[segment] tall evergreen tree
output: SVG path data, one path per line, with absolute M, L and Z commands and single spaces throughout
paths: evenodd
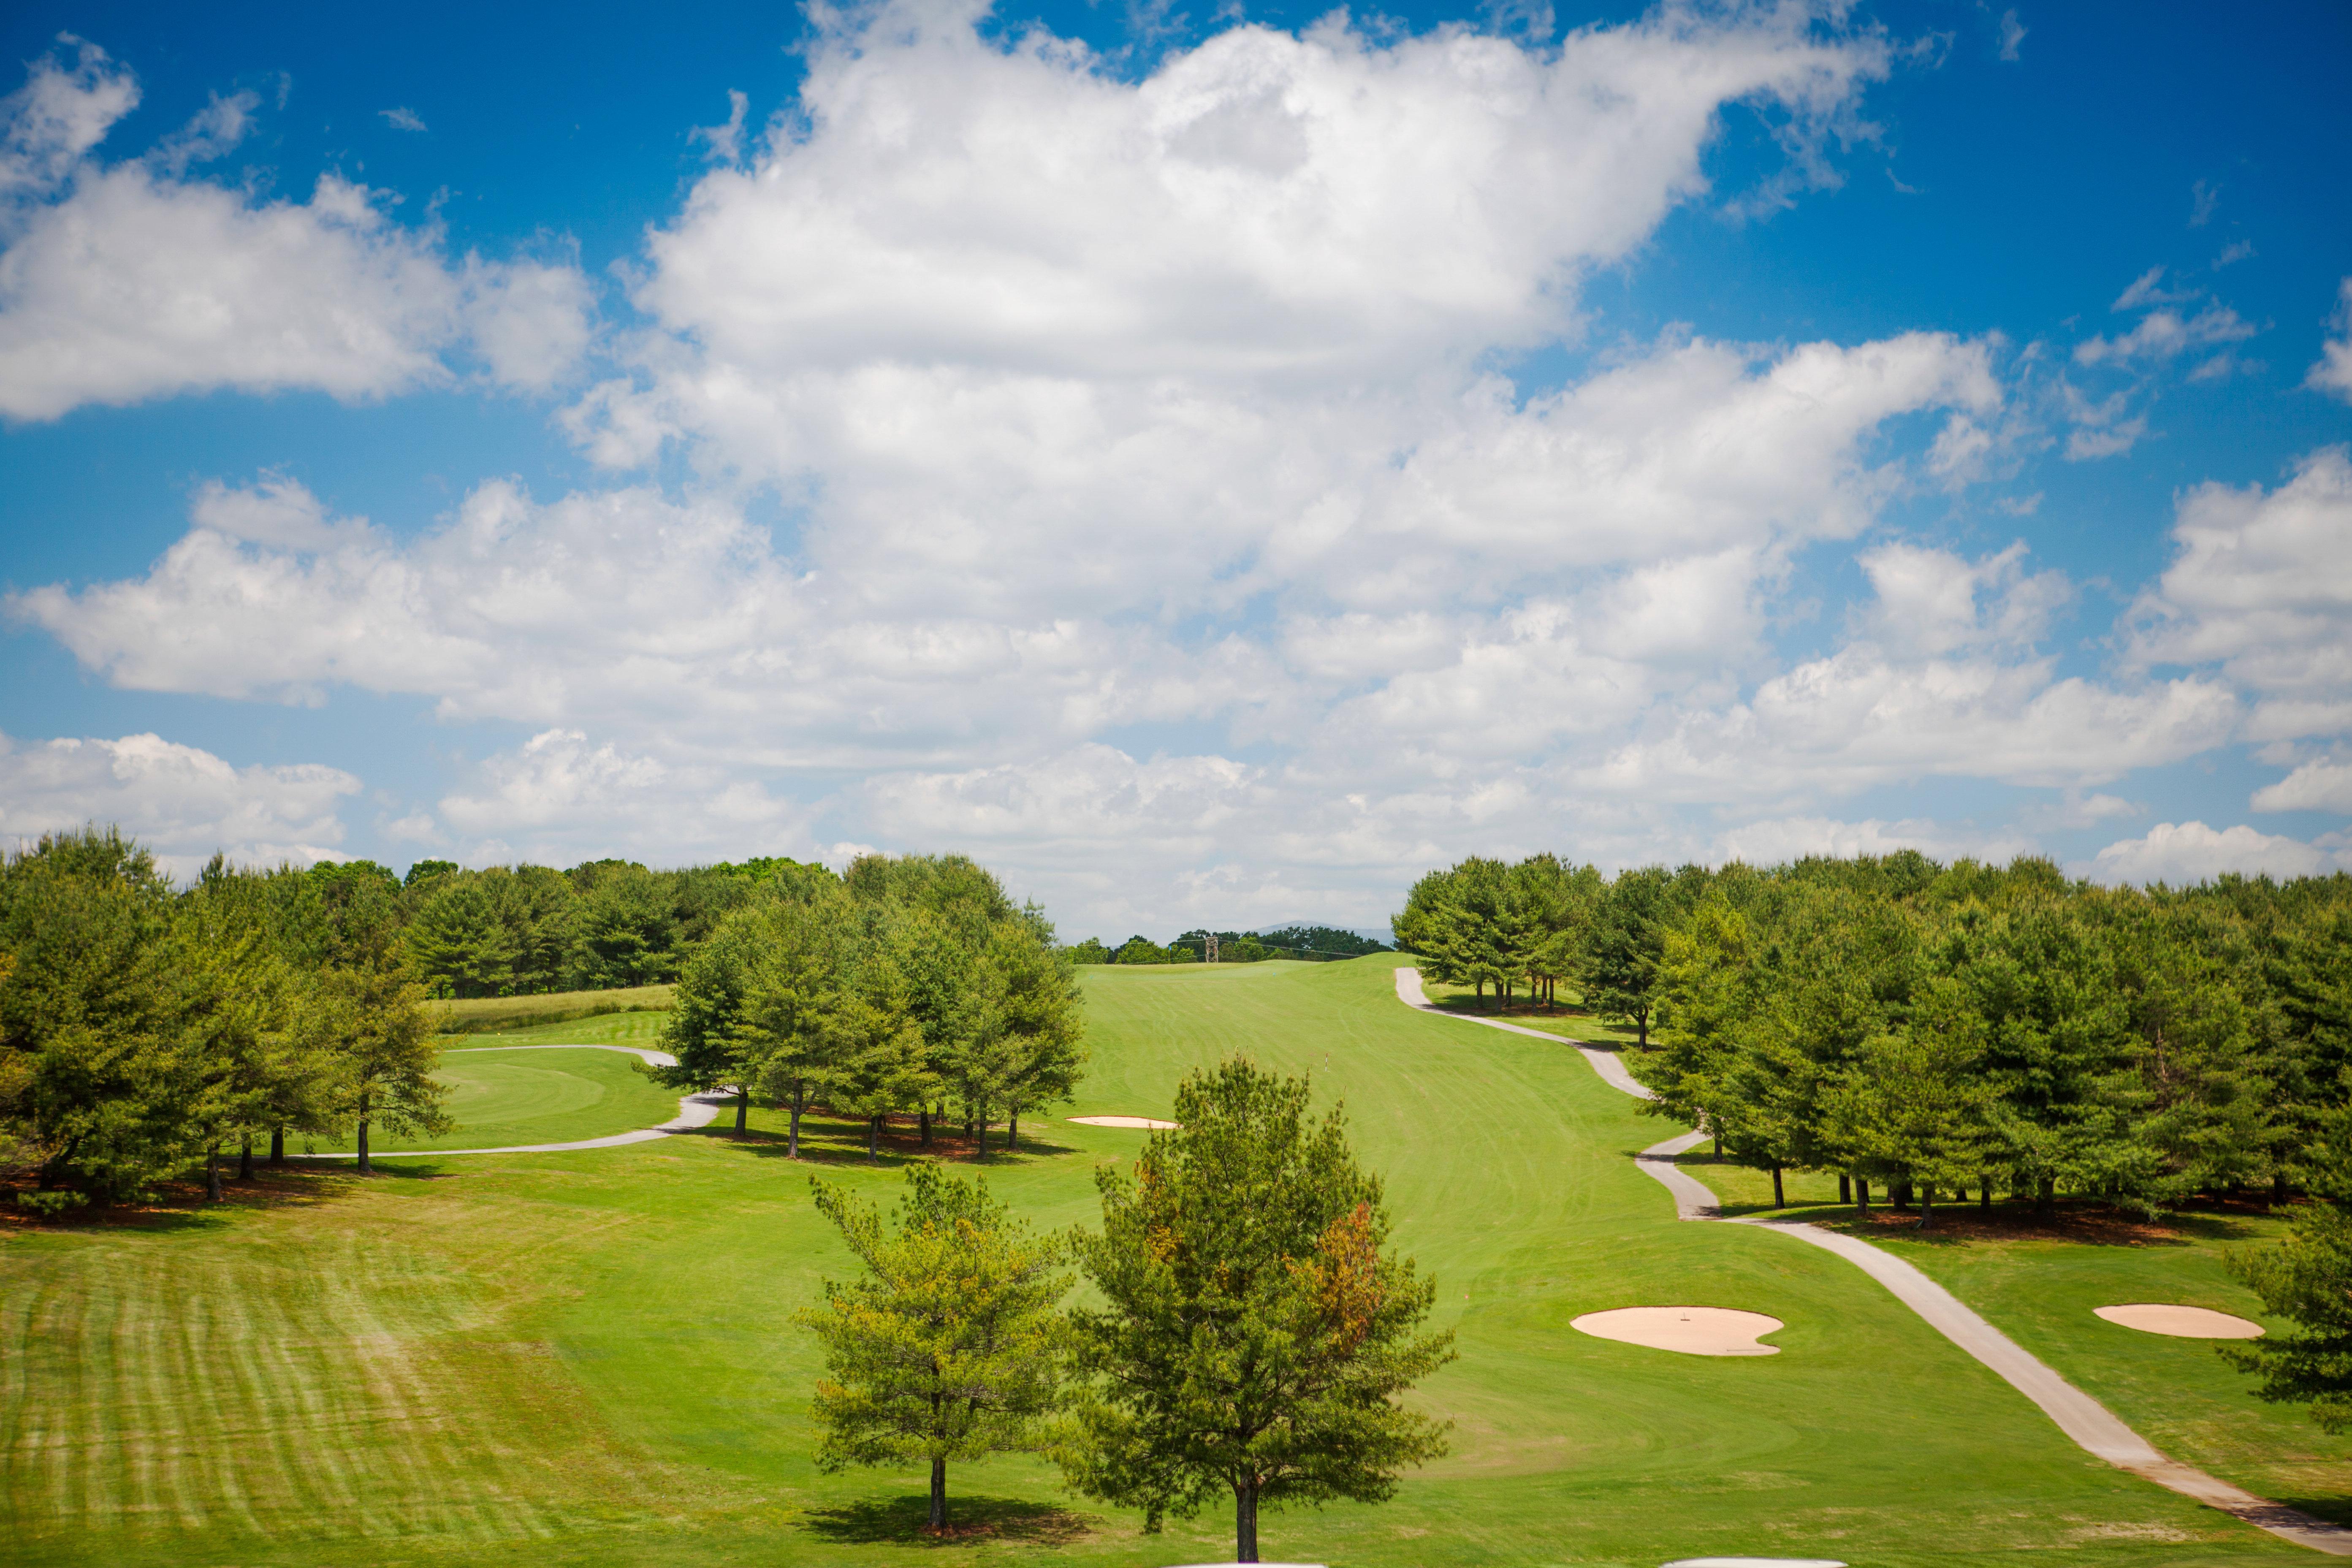
M 1339 1109 L 1310 1123 L 1306 1081 L 1279 1078 L 1238 1059 L 1184 1079 L 1174 1098 L 1180 1130 L 1150 1137 L 1129 1179 L 1108 1165 L 1097 1171 L 1104 1230 L 1076 1239 L 1080 1265 L 1103 1302 L 1073 1312 L 1079 1365 L 1094 1378 L 1060 1458 L 1072 1485 L 1091 1497 L 1145 1510 L 1150 1530 L 1169 1512 L 1188 1517 L 1222 1490 L 1234 1500 L 1237 1560 L 1257 1562 L 1260 1510 L 1340 1498 L 1376 1502 L 1392 1494 L 1398 1471 L 1444 1452 L 1444 1428 L 1397 1402 L 1415 1382 L 1452 1358 L 1450 1334 L 1420 1333 L 1435 1286 L 1385 1247 L 1389 1227 L 1379 1181 L 1355 1163 Z

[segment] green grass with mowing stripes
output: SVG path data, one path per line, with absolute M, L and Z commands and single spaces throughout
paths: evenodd
M 912 1137 L 897 1131 L 880 1169 L 866 1166 L 854 1127 L 820 1121 L 802 1166 L 782 1159 L 775 1114 L 761 1111 L 749 1139 L 711 1132 L 573 1154 L 408 1160 L 373 1182 L 340 1173 L 276 1180 L 229 1212 L 13 1233 L 0 1247 L 0 1559 L 64 1564 L 564 1564 L 1182 1563 L 1221 1560 L 1232 1544 L 1225 1513 L 1142 1537 L 1136 1518 L 1064 1499 L 1042 1461 L 1014 1458 L 950 1469 L 951 1515 L 994 1533 L 922 1543 L 920 1473 L 817 1474 L 805 1410 L 815 1359 L 791 1316 L 849 1261 L 806 1199 L 810 1170 L 887 1197 Z M 1179 1075 L 1241 1049 L 1348 1100 L 1360 1153 L 1385 1174 L 1399 1241 L 1433 1272 L 1463 1353 L 1419 1397 L 1455 1424 L 1454 1455 L 1404 1479 L 1392 1503 L 1269 1515 L 1267 1554 L 1338 1564 L 1648 1564 L 1699 1553 L 1822 1554 L 1879 1566 L 2034 1562 L 2087 1565 L 2302 1563 L 2308 1555 L 2100 1464 L 1847 1264 L 1777 1236 L 1675 1222 L 1666 1194 L 1627 1158 L 1664 1133 L 1567 1048 L 1412 1012 L 1394 1001 L 1388 958 L 1340 963 L 1087 970 L 1094 1066 L 1082 1104 L 1023 1124 L 1024 1150 L 988 1158 L 991 1183 L 1040 1225 L 1089 1220 L 1093 1166 L 1132 1154 L 1144 1134 L 1070 1124 L 1065 1112 L 1164 1114 Z M 1576 1335 L 1568 1320 L 1601 1307 L 1679 1301 L 1766 1310 L 1787 1321 L 1773 1358 L 1695 1359 Z

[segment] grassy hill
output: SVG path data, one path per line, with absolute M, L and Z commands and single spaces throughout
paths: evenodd
M 395 1160 L 373 1182 L 339 1173 L 283 1177 L 244 1191 L 232 1209 L 9 1233 L 0 1247 L 0 1430 L 7 1510 L 0 1561 L 62 1564 L 1015 1563 L 1160 1564 L 1223 1560 L 1232 1535 L 1216 1512 L 1146 1538 L 1137 1518 L 1067 1500 L 1043 1462 L 1018 1458 L 950 1470 L 953 1516 L 980 1532 L 949 1543 L 919 1542 L 920 1475 L 816 1473 L 805 1409 L 816 1359 L 791 1319 L 848 1259 L 806 1199 L 810 1170 L 883 1195 L 912 1143 L 907 1129 L 872 1170 L 847 1124 L 820 1124 L 803 1167 L 781 1158 L 780 1117 L 761 1112 L 742 1141 L 723 1131 L 573 1154 Z M 1400 1007 L 1386 957 L 1342 963 L 1087 970 L 1093 1063 L 1081 1104 L 1023 1124 L 1023 1149 L 987 1161 L 996 1188 L 1044 1225 L 1090 1221 L 1092 1167 L 1132 1153 L 1143 1134 L 1069 1124 L 1062 1112 L 1164 1114 L 1180 1075 L 1237 1050 L 1315 1079 L 1318 1097 L 1345 1099 L 1366 1163 L 1385 1173 L 1401 1244 L 1433 1272 L 1463 1357 L 1425 1385 L 1424 1404 L 1456 1424 L 1453 1456 L 1405 1479 L 1392 1503 L 1268 1516 L 1267 1555 L 1339 1564 L 1644 1564 L 1711 1552 L 1838 1556 L 1858 1564 L 2175 1564 L 2305 1562 L 2309 1555 L 2101 1464 L 2073 1447 L 2032 1407 L 1837 1258 L 1746 1227 L 1685 1225 L 1627 1156 L 1670 1130 L 1601 1084 L 1572 1050 Z M 1786 1320 L 1772 1358 L 1697 1359 L 1586 1338 L 1567 1326 L 1581 1311 L 1649 1302 L 1746 1307 Z

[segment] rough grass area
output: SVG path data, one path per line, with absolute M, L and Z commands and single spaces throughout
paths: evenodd
M 426 1002 L 425 1008 L 436 1032 L 446 1035 L 512 1031 L 631 1011 L 660 1011 L 669 1009 L 674 986 L 666 984 L 629 988 L 476 999 L 444 999 Z
M 819 1474 L 806 1410 L 817 1360 L 792 1315 L 852 1264 L 807 1197 L 811 1173 L 887 1199 L 913 1137 L 898 1127 L 875 1169 L 853 1124 L 816 1118 L 806 1162 L 783 1160 L 772 1111 L 740 1140 L 726 1131 L 575 1154 L 399 1161 L 372 1181 L 339 1172 L 283 1179 L 217 1213 L 184 1206 L 120 1223 L 20 1226 L 0 1239 L 0 1562 L 54 1564 L 1155 1564 L 1224 1561 L 1233 1544 L 1224 1508 L 1145 1537 L 1138 1516 L 1071 1500 L 1035 1458 L 951 1468 L 949 1537 L 920 1535 L 920 1468 Z M 1086 972 L 1094 1064 L 1082 1103 L 1024 1123 L 1018 1154 L 952 1150 L 1043 1227 L 1091 1221 L 1096 1165 L 1132 1155 L 1145 1133 L 1070 1124 L 1066 1114 L 1166 1114 L 1180 1074 L 1237 1051 L 1314 1078 L 1319 1099 L 1346 1098 L 1364 1158 L 1385 1173 L 1400 1243 L 1433 1272 L 1462 1354 L 1417 1396 L 1454 1425 L 1453 1456 L 1404 1479 L 1393 1502 L 1272 1513 L 1263 1522 L 1268 1557 L 1351 1565 L 1650 1564 L 1689 1554 L 1831 1555 L 1877 1568 L 1940 1565 L 2302 1563 L 2309 1555 L 2099 1463 L 2074 1447 L 2032 1406 L 1837 1258 L 1748 1227 L 1685 1224 L 1627 1156 L 1665 1133 L 1565 1048 L 1402 1008 L 1381 961 Z M 1584 1310 L 1682 1301 L 1762 1310 L 1786 1321 L 1774 1358 L 1693 1358 L 1583 1337 L 1567 1325 Z

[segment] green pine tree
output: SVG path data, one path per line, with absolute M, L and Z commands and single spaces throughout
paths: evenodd
M 817 1385 L 813 1413 L 823 1433 L 816 1458 L 823 1470 L 927 1460 L 930 1474 L 929 1527 L 945 1528 L 947 1466 L 1038 1447 L 1059 1384 L 1066 1330 L 1054 1309 L 1067 1286 L 1058 1245 L 1032 1236 L 979 1182 L 949 1177 L 929 1163 L 907 1167 L 907 1193 L 888 1226 L 873 1206 L 813 1179 L 817 1206 L 839 1229 L 866 1273 L 849 1284 L 825 1283 L 824 1307 L 800 1315 L 824 1343 L 827 1376 Z
M 1377 1502 L 1392 1494 L 1398 1471 L 1444 1453 L 1444 1427 L 1398 1403 L 1414 1383 L 1452 1358 L 1450 1333 L 1421 1333 L 1435 1287 L 1384 1246 L 1390 1230 L 1379 1181 L 1355 1163 L 1339 1109 L 1309 1123 L 1307 1082 L 1271 1075 L 1239 1058 L 1186 1079 L 1174 1097 L 1181 1131 L 1151 1136 L 1129 1179 L 1108 1165 L 1097 1172 L 1104 1231 L 1076 1238 L 1080 1265 L 1104 1303 L 1073 1312 L 1080 1367 L 1096 1378 L 1058 1454 L 1072 1485 L 1091 1497 L 1145 1510 L 1150 1530 L 1169 1512 L 1188 1517 L 1222 1490 L 1234 1499 L 1238 1561 L 1257 1562 L 1259 1510 L 1341 1498 Z

